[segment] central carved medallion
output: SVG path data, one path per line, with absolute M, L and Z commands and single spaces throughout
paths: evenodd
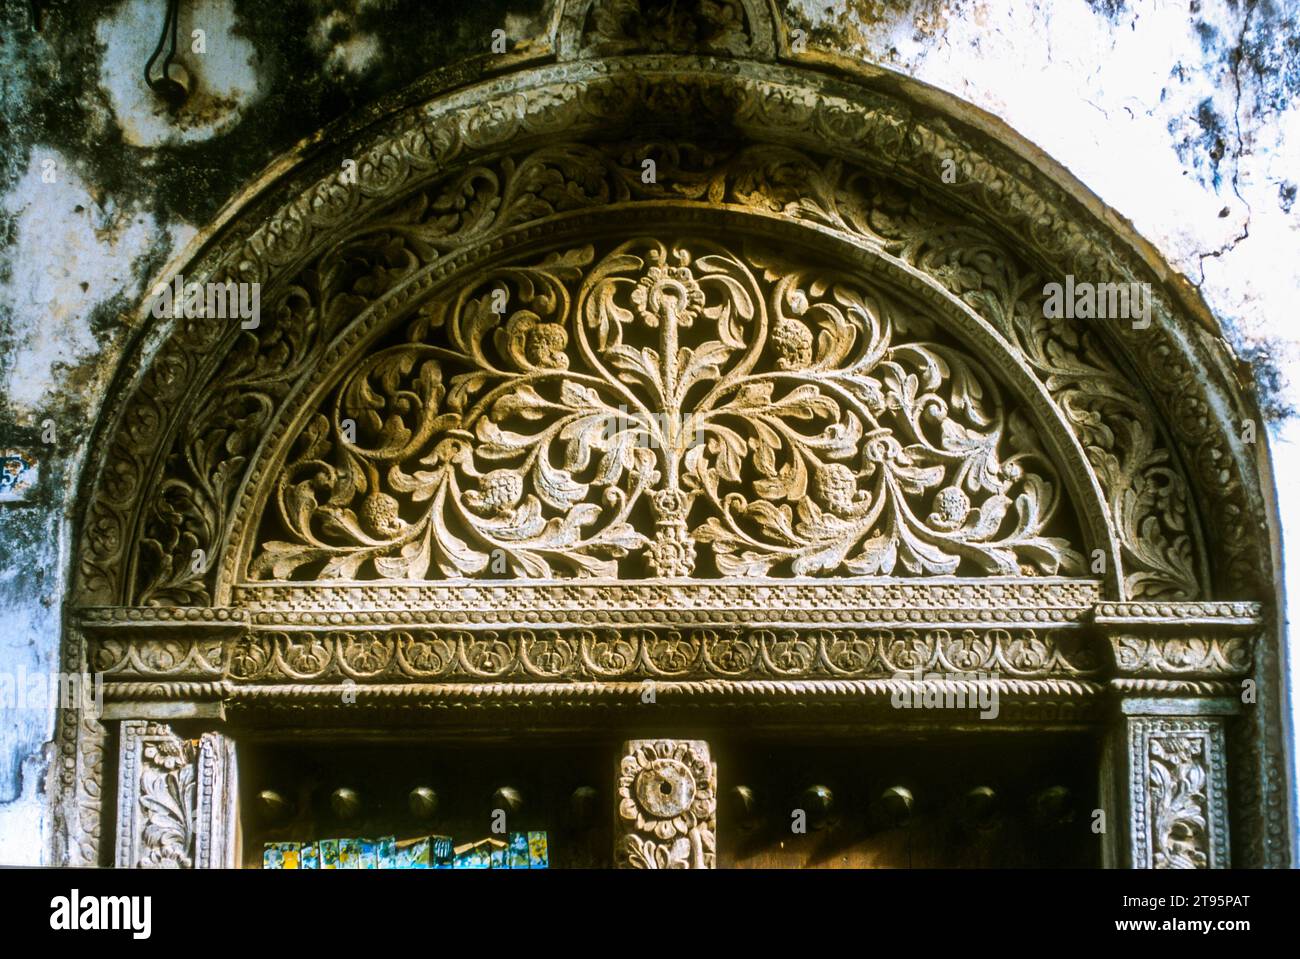
M 853 275 L 789 260 L 786 253 L 746 247 L 742 255 L 712 240 L 637 238 L 599 254 L 591 245 L 491 270 L 419 307 L 403 332 L 362 359 L 298 436 L 264 522 L 252 577 L 422 580 L 434 577 L 624 577 L 999 574 L 1077 574 L 1083 570 L 1071 522 L 1058 514 L 1060 483 L 1025 414 L 1005 401 L 1001 386 L 921 308 Z

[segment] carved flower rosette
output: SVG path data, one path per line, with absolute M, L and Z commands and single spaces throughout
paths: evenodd
M 157 738 L 150 741 L 143 747 L 139 797 L 143 823 L 140 838 L 141 864 L 154 868 L 193 868 L 194 825 L 193 821 L 197 786 L 193 764 L 197 748 L 193 742 Z
M 620 763 L 618 786 L 618 816 L 630 829 L 621 839 L 617 851 L 620 866 L 634 868 L 712 868 L 715 861 L 714 821 L 716 810 L 716 785 L 713 769 L 704 745 L 689 741 L 649 740 L 634 742 Z
M 628 577 L 996 574 L 1069 575 L 1083 570 L 1073 531 L 1058 515 L 1060 482 L 1024 414 L 1004 401 L 1001 386 L 920 307 L 831 268 L 801 266 L 771 251 L 747 248 L 741 256 L 715 241 L 640 238 L 598 254 L 591 246 L 551 253 L 533 262 L 497 267 L 420 306 L 400 334 L 365 356 L 299 433 L 267 514 L 250 572 L 254 578 L 366 579 Z

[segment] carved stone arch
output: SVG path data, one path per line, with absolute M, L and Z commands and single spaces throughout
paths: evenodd
M 652 62 L 630 58 L 601 63 L 587 62 L 531 72 L 534 88 L 525 120 L 500 123 L 501 104 L 493 101 L 475 111 L 465 109 L 468 94 L 449 96 L 436 112 L 455 118 L 459 133 L 436 124 L 427 130 L 412 117 L 413 128 L 359 153 L 364 159 L 360 186 L 349 192 L 332 173 L 309 193 L 253 231 L 236 252 L 225 254 L 223 263 L 210 254 L 205 260 L 213 266 L 188 275 L 216 275 L 263 283 L 268 304 L 276 302 L 277 287 L 299 259 L 320 248 L 333 230 L 367 215 L 363 212 L 404 189 L 412 190 L 433 176 L 438 164 L 427 151 L 446 151 L 448 167 L 460 166 L 476 153 L 491 153 L 501 141 L 528 143 L 530 125 L 542 130 L 565 128 L 560 118 L 570 118 L 572 134 L 592 135 L 588 106 L 602 108 L 612 96 L 644 98 L 642 112 L 637 115 L 638 130 L 670 122 L 681 102 L 695 100 L 701 110 L 722 111 L 750 122 L 734 124 L 733 135 L 766 139 L 766 129 L 731 107 L 734 99 L 758 115 L 768 112 L 763 94 L 778 91 L 795 101 L 809 101 L 795 113 L 804 119 L 804 130 L 785 129 L 784 141 L 800 141 L 820 150 L 808 150 L 810 173 L 819 174 L 817 186 L 830 192 L 781 215 L 814 221 L 822 217 L 831 218 L 830 227 L 851 242 L 900 252 L 904 258 L 925 260 L 936 282 L 957 288 L 961 297 L 987 317 L 990 305 L 1002 308 L 1004 325 L 1033 307 L 1039 289 L 1027 280 L 1068 273 L 1080 256 L 1064 262 L 1032 244 L 1017 248 L 1017 254 L 1040 260 L 1041 266 L 1014 267 L 1009 275 L 1002 267 L 1017 263 L 1004 239 L 1001 243 L 991 223 L 964 221 L 950 212 L 912 226 L 910 236 L 882 236 L 861 220 L 852 205 L 860 200 L 847 194 L 848 209 L 838 210 L 840 184 L 834 178 L 857 176 L 843 158 L 824 153 L 825 115 L 836 117 L 853 105 L 859 112 L 851 141 L 840 149 L 876 176 L 881 160 L 860 151 L 867 144 L 890 160 L 883 167 L 909 190 L 918 190 L 914 175 L 900 172 L 897 157 L 906 154 L 918 165 L 925 155 L 911 156 L 919 147 L 903 143 L 908 117 L 886 114 L 880 104 L 849 104 L 825 93 L 822 79 L 768 69 L 764 77 L 736 75 L 732 67 L 720 64 L 673 72 L 660 57 L 661 80 L 646 81 L 655 75 Z M 1122 354 L 1084 372 L 1053 369 L 1049 356 L 1035 358 L 1041 380 L 1062 385 L 1073 404 L 1091 402 L 1086 394 L 1124 386 L 1126 395 L 1098 397 L 1100 403 L 1122 406 L 1105 430 L 1140 433 L 1132 462 L 1118 465 L 1123 475 L 1142 470 L 1145 459 L 1154 458 L 1162 468 L 1167 462 L 1172 482 L 1179 482 L 1178 453 L 1190 459 L 1184 443 L 1172 451 L 1160 451 L 1165 442 L 1156 433 L 1164 429 L 1187 430 L 1187 415 L 1206 409 L 1224 409 L 1222 396 L 1200 400 L 1166 381 L 1177 363 L 1141 364 L 1130 379 Z M 127 526 L 150 522 L 148 518 L 113 505 L 145 502 L 138 489 L 128 497 L 105 496 L 95 519 L 108 527 L 101 542 L 110 548 L 101 562 L 87 555 L 78 571 L 99 597 L 135 601 L 141 587 L 122 578 L 139 579 L 138 560 L 125 546 L 131 534 Z M 157 360 L 164 374 L 180 367 L 188 378 L 210 379 L 216 362 L 244 333 L 198 324 L 169 351 L 165 345 Z M 1204 574 L 1195 571 L 1209 551 L 1199 541 L 1193 504 L 1173 501 L 1173 507 L 1188 514 L 1174 519 L 1167 538 L 1181 537 L 1180 551 L 1188 552 L 1181 582 L 1168 583 L 1154 590 L 1128 589 L 1126 593 L 1192 600 L 1201 594 Z M 149 407 L 147 393 L 131 412 L 139 421 L 121 445 L 119 463 L 113 467 L 134 484 L 139 474 L 159 471 L 158 456 L 146 467 L 132 448 L 141 431 L 162 428 L 166 411 Z M 1132 514 L 1136 523 L 1150 519 L 1151 504 L 1140 504 L 1136 513 L 1122 501 L 1127 477 L 1121 475 L 1107 492 L 1113 524 L 1120 525 L 1120 517 Z M 1183 417 L 1163 422 L 1142 409 L 1152 405 L 1143 395 L 1148 381 L 1156 388 L 1154 403 L 1179 401 Z M 1106 277 L 1118 275 L 1112 252 L 1096 248 L 1081 262 Z M 1214 540 L 1243 534 L 1221 518 L 1239 514 L 1241 505 L 1229 503 L 1226 511 L 1208 512 L 1223 528 L 1209 527 Z M 1240 582 L 1246 572 L 1244 560 L 1229 549 L 1221 571 Z M 1230 495 L 1238 487 L 1231 483 L 1216 490 L 1207 489 L 1206 480 L 1231 477 L 1230 469 L 1220 477 L 1192 476 L 1202 494 Z M 985 257 L 992 251 L 993 272 L 987 277 L 962 262 L 962 256 Z M 1111 338 L 1137 334 L 1107 327 L 1089 333 L 1104 349 Z M 143 529 L 135 537 L 169 550 L 170 535 L 156 536 Z M 1168 318 L 1167 306 L 1157 287 L 1153 297 L 1154 316 Z M 224 533 L 226 503 L 205 504 L 220 511 L 213 533 Z M 620 132 L 608 116 L 597 116 L 606 136 Z M 1165 360 L 1175 344 L 1157 342 L 1154 352 Z M 763 206 L 764 200 L 746 196 L 737 206 Z M 516 107 L 522 102 L 516 89 L 504 101 Z M 965 201 L 978 184 L 965 183 L 960 198 Z M 1063 232 L 1079 229 L 1063 218 L 1056 227 Z M 580 92 L 581 97 L 555 95 L 567 86 Z M 1088 410 L 1075 415 L 1085 420 L 1106 414 Z M 1131 528 L 1127 546 L 1134 547 L 1141 533 Z M 196 591 L 195 597 L 210 597 L 210 585 Z M 957 156 L 956 149 L 941 145 L 945 157 Z M 1017 297 L 1009 298 L 1008 283 L 1015 283 Z M 1225 454 L 1205 453 L 1216 464 Z M 796 84 L 807 84 L 800 93 L 790 93 Z M 1088 429 L 1088 423 L 1076 423 L 1076 431 Z M 159 556 L 177 567 L 174 557 Z M 1184 499 L 1175 489 L 1172 501 Z M 1108 349 L 1123 349 L 1122 344 L 1111 344 Z M 709 203 L 707 191 L 699 199 Z M 1160 333 L 1172 333 L 1153 324 Z
M 531 65 L 398 111 L 248 200 L 181 268 L 186 279 L 261 283 L 264 322 L 255 331 L 188 318 L 153 321 L 100 423 L 85 480 L 68 661 L 105 671 L 115 716 L 136 723 L 171 717 L 326 715 L 342 681 L 357 682 L 375 717 L 399 703 L 584 711 L 632 695 L 651 676 L 688 708 L 811 700 L 872 715 L 908 663 L 884 639 L 921 627 L 934 666 L 986 665 L 1026 715 L 1070 715 L 1097 726 L 1110 714 L 1112 804 L 1132 827 L 1108 861 L 1157 864 L 1171 840 L 1151 830 L 1161 802 L 1188 801 L 1202 823 L 1179 854 L 1194 864 L 1227 864 L 1225 751 L 1232 753 L 1233 861 L 1276 865 L 1287 858 L 1278 659 L 1264 489 L 1234 425 L 1254 408 L 1229 369 L 1224 348 L 1145 246 L 1092 211 L 1086 191 L 966 121 L 943 97 L 895 78 L 801 66 L 763 25 L 744 48 L 701 56 L 636 45 L 598 51 L 583 39 L 596 0 L 561 12 L 555 62 Z M 796 580 L 706 579 L 686 600 L 656 579 L 540 588 L 525 577 L 482 585 L 413 584 L 398 576 L 343 583 L 249 582 L 262 509 L 305 422 L 380 338 L 396 336 L 416 308 L 484 267 L 597 241 L 596 260 L 619 238 L 684 236 L 695 230 L 821 250 L 838 265 L 930 309 L 948 337 L 997 370 L 995 381 L 1028 410 L 1073 505 L 1082 543 L 1106 554 L 1105 575 Z M 1073 328 L 1043 318 L 1043 283 L 1069 275 L 1150 286 L 1151 323 Z M 59 807 L 65 854 L 72 861 L 95 860 L 98 802 L 68 782 Z M 1213 788 L 1192 797 L 1161 795 L 1159 769 L 1198 764 Z M 93 766 L 97 733 L 69 724 L 60 734 L 73 765 Z M 1241 711 L 1233 700 L 1244 675 L 1259 682 L 1259 704 Z M 983 629 L 953 646 L 948 626 L 973 620 Z M 736 2 L 750 25 L 764 24 L 766 4 Z M 506 613 L 530 606 L 547 636 Z M 355 184 L 338 175 L 340 157 L 357 158 Z M 131 726 L 132 747 L 165 730 Z M 673 640 L 664 627 L 693 623 L 700 627 Z M 201 848 L 233 848 L 228 837 L 207 837 Z M 655 183 L 642 180 L 644 158 L 656 159 Z M 230 754 L 209 742 L 203 756 Z
M 747 240 L 801 244 L 831 282 L 838 276 L 893 287 L 906 284 L 907 292 L 940 317 L 947 334 L 972 352 L 977 365 L 997 371 L 996 385 L 1004 388 L 1018 415 L 1027 415 L 1055 469 L 1053 482 L 1069 491 L 1069 517 L 1081 524 L 1085 536 L 1076 545 L 1083 556 L 1101 549 L 1111 581 L 1122 569 L 1122 558 L 1103 504 L 1105 500 L 1076 438 L 1046 389 L 1027 372 L 1019 356 L 976 313 L 919 270 L 884 259 L 877 251 L 846 245 L 838 237 L 775 218 L 706 209 L 676 202 L 648 201 L 642 204 L 612 204 L 593 212 L 556 216 L 532 259 L 554 255 L 568 246 L 603 237 L 626 238 L 629 207 L 635 206 L 638 226 L 646 236 L 740 236 Z M 219 604 L 225 605 L 248 575 L 248 567 L 265 536 L 258 523 L 276 489 L 274 479 L 284 476 L 289 448 L 301 442 L 306 418 L 322 410 L 324 396 L 337 396 L 340 380 L 352 374 L 381 337 L 407 322 L 422 300 L 427 303 L 474 284 L 464 276 L 480 263 L 525 257 L 538 240 L 527 231 L 468 241 L 452 263 L 440 261 L 416 271 L 374 303 L 366 306 L 340 334 L 324 361 L 267 426 L 266 437 L 247 475 L 261 477 L 260 485 L 247 484 L 235 510 L 226 554 L 213 589 Z M 530 161 L 524 156 L 513 161 L 522 166 Z M 1085 572 L 1076 559 L 1077 575 Z

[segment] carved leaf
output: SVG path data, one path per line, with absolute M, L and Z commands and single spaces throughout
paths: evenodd
M 976 359 L 943 338 L 938 324 L 863 281 L 757 249 L 740 255 L 715 242 L 640 238 L 611 249 L 594 262 L 591 247 L 550 255 L 535 263 L 501 266 L 467 282 L 445 311 L 420 310 L 403 339 L 381 346 L 340 385 L 330 411 L 309 419 L 281 480 L 273 528 L 249 569 L 254 577 L 423 579 L 434 572 L 446 577 L 688 575 L 696 572 L 698 547 L 708 546 L 710 569 L 719 576 L 827 575 L 1078 574 L 1083 566 L 1071 526 L 1057 515 L 1059 481 L 1027 421 Z

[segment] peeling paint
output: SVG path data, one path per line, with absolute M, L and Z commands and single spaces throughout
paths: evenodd
M 42 864 L 41 852 L 48 836 L 47 806 L 42 799 L 49 763 L 44 749 L 22 757 L 17 786 L 10 800 L 0 799 L 0 863 L 17 866 L 37 866 Z M 0 748 L 5 744 L 0 736 Z
M 136 264 L 162 245 L 168 256 L 183 238 L 161 230 L 152 214 L 133 205 L 120 206 L 113 196 L 94 190 L 82 180 L 71 161 L 53 149 L 37 146 L 30 152 L 26 172 L 0 201 L 0 209 L 12 222 L 12 246 L 7 255 L 6 275 L 0 289 L 0 313 L 7 321 L 0 328 L 0 396 L 6 397 L 12 416 L 28 420 L 50 404 L 50 391 L 65 371 L 100 353 L 116 319 L 105 317 L 105 308 L 115 305 L 124 308 L 143 288 Z

